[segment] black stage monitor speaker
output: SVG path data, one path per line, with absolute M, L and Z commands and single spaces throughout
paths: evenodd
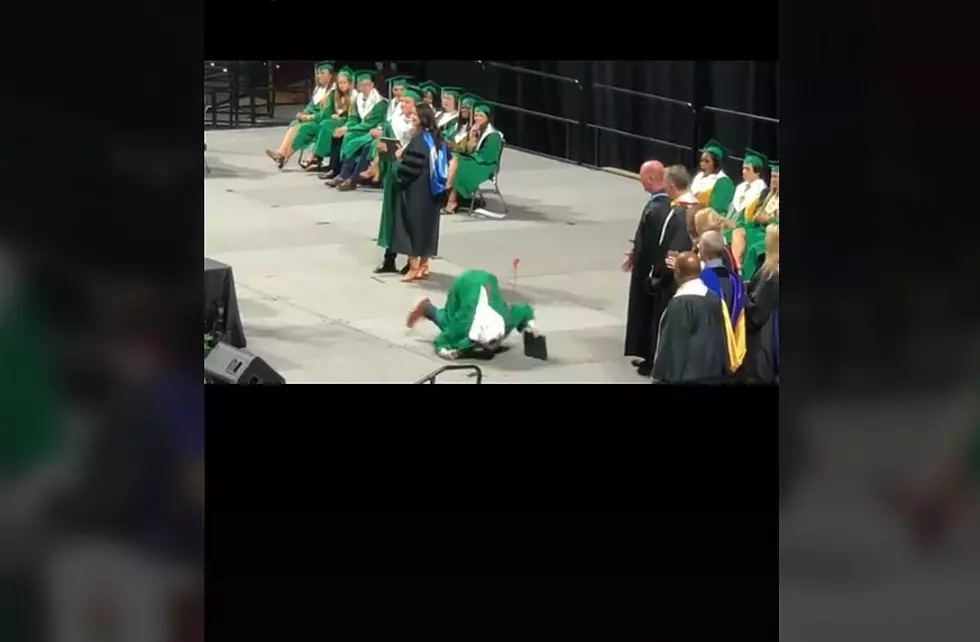
M 217 343 L 205 359 L 204 363 L 206 383 L 215 384 L 250 385 L 277 385 L 286 383 L 284 378 L 261 358 L 244 352 L 224 343 Z

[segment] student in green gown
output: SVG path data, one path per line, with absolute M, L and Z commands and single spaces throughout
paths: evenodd
M 361 173 L 360 177 L 364 180 L 376 185 L 381 181 L 380 163 L 378 152 L 378 143 L 381 137 L 391 137 L 385 125 L 390 125 L 394 116 L 401 111 L 401 99 L 411 77 L 406 75 L 401 75 L 389 79 L 389 100 L 384 122 L 371 130 L 372 142 L 371 162 L 367 170 Z
M 447 295 L 445 307 L 439 310 L 426 298 L 421 299 L 410 312 L 406 321 L 407 327 L 412 328 L 423 317 L 434 323 L 441 331 L 434 341 L 435 351 L 440 357 L 451 360 L 476 356 L 480 352 L 491 355 L 498 351 L 503 340 L 514 330 L 538 335 L 533 307 L 527 303 L 508 305 L 502 295 L 498 279 L 494 274 L 484 270 L 468 270 L 455 278 Z
M 313 155 L 310 159 L 300 161 L 300 165 L 304 170 L 315 171 L 319 169 L 324 159 L 329 159 L 333 165 L 329 169 L 335 176 L 339 171 L 339 141 L 335 141 L 335 132 L 344 125 L 353 113 L 354 105 L 354 71 L 349 67 L 344 67 L 337 74 L 336 85 L 328 94 L 325 108 L 318 112 L 315 117 L 318 128 L 315 135 L 301 128 L 293 143 L 293 147 L 298 151 L 303 149 L 312 142 L 314 143 Z M 335 147 L 338 151 L 333 153 Z
M 460 199 L 469 200 L 476 194 L 481 184 L 492 176 L 497 170 L 503 147 L 503 135 L 493 127 L 490 121 L 491 107 L 485 103 L 478 103 L 473 108 L 473 126 L 464 147 L 454 156 L 449 166 L 447 184 L 451 188 L 446 206 L 443 210 L 443 214 L 453 214 L 457 208 Z
M 702 151 L 699 161 L 700 172 L 695 176 L 691 189 L 702 205 L 706 205 L 717 212 L 727 212 L 735 192 L 735 185 L 722 169 L 721 164 L 730 154 L 729 150 L 714 139 L 710 139 Z
M 385 250 L 382 264 L 373 270 L 376 274 L 393 273 L 399 272 L 403 275 L 408 272 L 409 264 L 399 271 L 396 265 L 396 253 L 391 250 L 397 207 L 397 189 L 396 164 L 394 155 L 379 153 L 379 170 L 382 180 L 382 210 L 377 241 L 377 245 Z M 407 145 L 414 131 L 412 117 L 416 111 L 416 107 L 421 101 L 421 93 L 418 87 L 403 85 L 400 92 L 399 108 L 393 111 L 390 119 L 385 122 L 383 133 L 385 138 L 396 138 L 400 141 L 402 150 Z M 386 143 L 378 142 L 378 152 L 387 152 Z
M 302 137 L 307 140 L 306 146 L 315 139 L 320 124 L 316 121 L 316 115 L 326 107 L 328 95 L 333 87 L 333 73 L 335 66 L 332 61 L 322 61 L 316 65 L 316 79 L 317 85 L 310 102 L 303 111 L 298 113 L 295 120 L 291 122 L 278 150 L 265 149 L 266 153 L 277 165 L 281 169 L 298 148 L 294 144 L 294 140 L 303 132 Z
M 441 88 L 437 83 L 430 81 L 425 81 L 419 84 L 422 94 L 422 101 L 426 104 L 432 106 L 434 110 L 437 110 L 437 116 L 440 109 L 439 97 L 441 93 Z
M 770 223 L 779 224 L 779 168 L 777 162 L 770 162 L 770 182 L 768 187 L 761 196 L 761 205 L 756 209 L 754 217 L 744 222 L 745 252 L 745 258 L 742 262 L 742 275 L 745 280 L 751 280 L 765 255 L 766 229 Z
M 459 117 L 459 101 L 462 88 L 456 87 L 443 87 L 441 95 L 441 107 L 436 113 L 437 124 L 442 135 L 446 137 L 447 131 L 454 131 L 456 123 Z
M 443 132 L 444 137 L 450 150 L 454 156 L 463 148 L 468 139 L 468 135 L 473 123 L 473 108 L 475 104 L 484 102 L 482 98 L 474 94 L 466 93 L 461 96 L 458 118 L 446 128 Z
M 356 99 L 354 112 L 343 127 L 336 129 L 335 134 L 342 131 L 341 153 L 340 151 L 341 170 L 338 176 L 329 180 L 326 185 L 335 187 L 340 191 L 348 191 L 355 190 L 362 180 L 361 175 L 370 165 L 372 151 L 374 151 L 374 139 L 371 130 L 382 125 L 385 119 L 389 101 L 378 92 L 374 83 L 374 71 L 365 70 L 356 72 L 355 76 L 358 92 Z
M 728 228 L 725 232 L 725 239 L 732 249 L 737 269 L 741 269 L 744 257 L 746 244 L 745 235 L 745 222 L 752 219 L 761 202 L 761 197 L 766 188 L 766 184 L 762 177 L 762 172 L 768 163 L 765 154 L 747 148 L 743 161 L 742 172 L 743 182 L 738 185 L 726 215 Z

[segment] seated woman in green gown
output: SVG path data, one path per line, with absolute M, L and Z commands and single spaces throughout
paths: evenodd
M 340 145 L 333 133 L 344 126 L 348 118 L 352 115 L 354 90 L 353 85 L 354 71 L 349 67 L 345 67 L 337 73 L 336 86 L 329 91 L 325 107 L 315 115 L 316 131 L 301 128 L 294 140 L 292 146 L 293 151 L 301 151 L 312 143 L 314 147 L 311 158 L 299 161 L 303 170 L 312 171 L 319 170 L 324 159 L 330 159 L 331 166 L 327 169 L 335 174 L 340 172 L 339 153 Z
M 333 61 L 322 61 L 316 65 L 316 79 L 317 85 L 310 102 L 303 111 L 298 113 L 295 120 L 291 122 L 285 134 L 280 146 L 277 150 L 266 149 L 265 152 L 277 165 L 280 170 L 295 152 L 297 147 L 294 143 L 295 138 L 301 135 L 305 138 L 309 138 L 308 145 L 315 137 L 319 127 L 316 117 L 326 106 L 328 95 L 333 87 L 333 72 L 335 67 Z
M 467 137 L 466 141 L 451 160 L 448 171 L 447 184 L 449 191 L 447 205 L 443 210 L 443 214 L 453 214 L 458 207 L 460 198 L 468 200 L 474 197 L 482 183 L 491 178 L 497 170 L 503 147 L 503 135 L 490 123 L 491 107 L 485 103 L 478 103 L 473 108 L 473 126 Z
M 765 255 L 766 229 L 770 223 L 779 224 L 779 172 L 778 163 L 772 162 L 770 166 L 771 173 L 769 187 L 761 194 L 761 204 L 751 219 L 747 219 L 744 224 L 745 252 L 745 257 L 742 263 L 742 275 L 744 280 L 751 280 L 754 274 L 758 270 Z
M 468 135 L 473 123 L 473 108 L 475 104 L 484 102 L 482 98 L 474 94 L 467 93 L 461 96 L 459 105 L 459 113 L 457 119 L 445 128 L 442 133 L 453 156 L 463 148 L 468 139 Z
M 743 182 L 738 185 L 726 215 L 729 227 L 724 233 L 725 239 L 730 246 L 736 262 L 736 268 L 740 270 L 744 259 L 746 246 L 745 229 L 745 222 L 754 218 L 756 211 L 761 203 L 761 197 L 766 188 L 766 184 L 762 177 L 762 173 L 767 164 L 767 158 L 764 154 L 747 148 L 743 161 L 742 174 Z
M 456 123 L 459 117 L 459 108 L 460 94 L 463 88 L 455 87 L 443 87 L 441 95 L 441 108 L 436 112 L 437 126 L 445 139 L 447 131 L 454 131 Z
M 438 113 L 441 104 L 439 98 L 442 91 L 440 85 L 431 81 L 425 81 L 419 84 L 422 96 L 422 102 L 431 106 Z

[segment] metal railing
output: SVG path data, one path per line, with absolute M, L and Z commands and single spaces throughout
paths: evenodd
M 457 365 L 447 365 L 442 367 L 437 370 L 430 373 L 413 384 L 435 384 L 438 376 L 446 371 L 465 370 L 470 370 L 474 372 L 468 376 L 472 377 L 476 377 L 476 384 L 482 384 L 483 374 L 481 368 L 475 365 L 469 364 L 461 364 Z
M 597 89 L 645 99 L 679 107 L 683 107 L 690 116 L 690 134 L 692 138 L 692 144 L 681 144 L 591 123 L 586 123 L 586 128 L 594 132 L 593 143 L 593 166 L 599 166 L 599 132 L 605 132 L 646 141 L 691 152 L 696 161 L 696 151 L 698 144 L 698 118 L 697 111 L 692 103 L 648 93 L 614 86 L 601 83 L 592 83 L 593 91 Z
M 708 115 L 713 114 L 718 114 L 753 121 L 779 125 L 779 119 L 757 115 L 739 111 L 710 106 L 704 106 L 697 114 L 697 135 L 699 138 L 702 128 L 703 122 Z M 728 158 L 735 161 L 740 161 L 745 160 L 740 156 L 732 155 Z

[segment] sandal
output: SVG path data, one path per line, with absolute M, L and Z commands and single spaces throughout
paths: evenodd
M 277 151 L 269 149 L 266 149 L 265 152 L 268 157 L 275 161 L 277 165 L 280 170 L 284 167 L 286 160 L 284 156 Z
M 305 160 L 299 160 L 299 167 L 305 171 L 315 171 L 319 170 L 322 159 L 318 158 L 314 156 L 309 158 Z

